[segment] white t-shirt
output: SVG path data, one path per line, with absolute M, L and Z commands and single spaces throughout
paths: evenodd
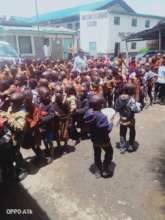
M 43 48 L 44 52 L 44 56 L 48 58 L 49 56 L 50 58 L 51 54 L 50 47 L 46 45 L 44 45 Z
M 78 73 L 85 72 L 86 71 L 87 65 L 87 60 L 85 56 L 82 57 L 78 56 L 77 56 L 74 61 L 73 71 L 80 72 Z
M 161 84 L 165 84 L 165 65 L 164 67 L 163 65 L 159 67 L 158 74 L 158 78 L 157 82 Z
M 152 79 L 153 77 L 157 75 L 158 74 L 153 73 L 155 72 L 149 71 L 147 72 L 146 72 L 143 78 L 144 78 L 145 82 L 147 82 L 147 81 Z

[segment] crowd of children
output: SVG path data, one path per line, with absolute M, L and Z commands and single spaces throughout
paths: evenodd
M 136 132 L 135 127 L 135 118 L 134 114 L 139 112 L 144 108 L 158 101 L 163 102 L 165 95 L 165 57 L 161 54 L 137 60 L 133 57 L 128 64 L 121 55 L 115 60 L 106 57 L 86 59 L 82 51 L 75 61 L 76 62 L 45 59 L 47 60 L 28 59 L 17 65 L 13 64 L 2 65 L 0 73 L 0 164 L 3 181 L 19 178 L 20 173 L 26 171 L 26 165 L 22 154 L 20 150 L 22 147 L 27 149 L 31 148 L 34 152 L 38 162 L 50 163 L 54 158 L 54 141 L 56 141 L 56 146 L 62 151 L 62 141 L 66 146 L 69 139 L 75 140 L 75 144 L 86 138 L 90 138 L 93 144 L 94 154 L 94 160 L 96 168 L 96 177 L 101 176 L 106 177 L 110 175 L 110 167 L 113 157 L 113 149 L 110 141 L 109 134 L 113 127 L 113 118 L 110 123 L 107 118 L 100 110 L 107 107 L 114 108 L 120 115 L 120 143 L 121 153 L 130 152 L 134 151 L 134 145 Z M 102 165 L 101 158 L 101 152 L 102 148 L 105 152 L 105 158 Z M 130 138 L 128 144 L 126 140 L 126 135 L 128 128 L 130 131 Z M 45 154 L 41 149 L 42 141 L 45 148 Z

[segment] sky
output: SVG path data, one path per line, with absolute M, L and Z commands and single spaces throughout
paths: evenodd
M 16 16 L 29 17 L 35 15 L 35 3 L 34 5 L 35 0 L 0 0 L 0 15 L 12 16 Z M 165 0 L 125 0 L 134 10 L 140 13 L 151 14 L 156 15 L 165 16 Z M 40 14 L 46 13 L 52 11 L 53 11 L 64 8 L 75 6 L 82 4 L 89 3 L 96 1 L 97 0 L 37 0 L 38 2 L 38 6 Z

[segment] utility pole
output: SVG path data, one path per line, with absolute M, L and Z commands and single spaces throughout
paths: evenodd
M 37 28 L 39 31 L 39 17 L 38 4 L 38 0 L 33 0 L 35 1 L 35 5 L 36 19 Z

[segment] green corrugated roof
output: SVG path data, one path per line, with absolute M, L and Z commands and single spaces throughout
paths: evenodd
M 37 30 L 37 28 L 31 27 L 32 28 L 27 27 L 26 29 L 26 27 L 22 28 L 14 27 L 8 27 L 0 26 L 0 33 L 6 33 L 4 34 L 11 33 L 19 33 L 23 34 L 44 35 L 48 34 L 53 35 L 57 34 L 74 35 L 75 33 L 76 32 L 64 29 L 56 28 L 52 29 L 48 28 L 40 28 L 40 30 Z
M 74 7 L 56 11 L 39 15 L 39 21 L 40 23 L 49 21 L 54 20 L 62 19 L 74 16 L 80 14 L 80 12 L 87 11 L 93 11 L 99 9 L 104 9 L 108 4 L 119 3 L 120 3 L 123 8 L 125 8 L 128 14 L 134 14 L 138 16 L 147 16 L 156 18 L 160 18 L 162 17 L 152 15 L 148 15 L 140 14 L 136 13 L 124 0 L 96 0 L 92 3 L 91 3 Z M 17 21 L 24 22 L 31 24 L 35 24 L 37 20 L 36 16 L 34 16 L 30 18 L 16 17 L 14 17 Z
M 75 16 L 73 15 L 78 15 L 80 12 L 85 11 L 95 10 L 107 4 L 108 3 L 112 2 L 114 0 L 98 0 L 100 1 L 96 1 L 93 3 L 83 5 L 70 8 L 65 9 L 52 12 L 41 15 L 39 15 L 39 22 L 42 22 L 56 19 L 60 19 L 66 17 Z M 36 15 L 29 20 L 31 23 L 36 22 Z
M 78 15 L 81 13 L 79 12 L 88 11 L 96 10 L 98 9 L 105 6 L 105 5 L 114 1 L 117 1 L 115 0 L 97 0 L 92 3 L 87 4 L 74 7 L 70 8 L 62 9 L 63 10 L 54 11 L 52 12 L 39 15 L 39 22 L 44 22 L 46 21 L 60 19 L 73 16 Z M 30 18 L 21 17 L 13 16 L 13 17 L 16 21 L 30 23 L 32 24 L 36 23 L 36 16 L 34 16 Z
M 25 17 L 13 16 L 12 16 L 15 21 L 18 22 L 25 24 L 29 24 L 30 23 L 30 19 L 32 18 Z

